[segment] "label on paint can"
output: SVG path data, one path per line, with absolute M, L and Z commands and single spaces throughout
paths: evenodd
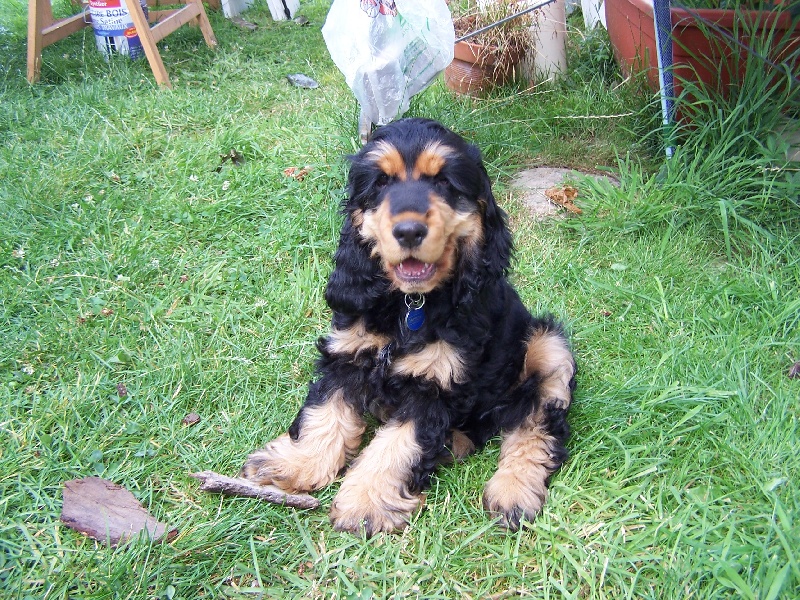
M 143 55 L 143 48 L 129 11 L 125 0 L 89 0 L 89 8 L 98 49 L 107 56 L 113 53 L 128 55 L 133 60 Z M 144 13 L 145 19 L 148 17 L 147 0 L 127 0 L 131 1 L 139 1 Z

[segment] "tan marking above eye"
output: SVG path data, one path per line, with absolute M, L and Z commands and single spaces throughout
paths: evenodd
M 443 146 L 437 142 L 428 146 L 420 153 L 415 162 L 412 172 L 412 178 L 417 180 L 424 176 L 431 177 L 438 175 L 445 164 L 448 156 L 451 152 L 450 148 Z
M 398 150 L 392 145 L 384 141 L 381 141 L 376 144 L 376 148 L 368 153 L 367 157 L 374 161 L 375 165 L 385 174 L 390 177 L 394 177 L 401 181 L 407 180 L 407 168 L 404 159 Z

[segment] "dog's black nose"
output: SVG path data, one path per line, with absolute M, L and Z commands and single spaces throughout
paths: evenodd
M 419 246 L 427 235 L 428 229 L 426 225 L 418 221 L 408 220 L 396 224 L 392 229 L 392 233 L 402 247 L 409 248 L 413 248 Z

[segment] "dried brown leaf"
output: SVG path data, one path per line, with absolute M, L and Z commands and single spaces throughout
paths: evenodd
M 146 511 L 130 491 L 110 481 L 96 477 L 64 481 L 63 504 L 60 520 L 68 527 L 99 541 L 115 546 L 142 533 L 155 540 L 165 535 L 170 539 L 176 535 L 177 531 L 158 521 Z
M 251 31 L 255 31 L 259 28 L 257 25 L 242 18 L 238 16 L 233 16 L 228 19 L 235 25 L 240 28 Z
M 545 196 L 553 203 L 564 208 L 569 212 L 576 214 L 582 214 L 582 210 L 575 205 L 574 201 L 578 194 L 578 190 L 573 186 L 566 185 L 564 186 L 558 186 L 545 190 Z
M 283 170 L 283 174 L 288 177 L 291 177 L 301 182 L 310 171 L 312 167 L 307 166 L 300 168 L 292 166 L 287 168 Z
M 792 379 L 800 379 L 800 361 L 793 364 L 788 373 L 788 377 Z
M 182 420 L 182 424 L 187 426 L 191 426 L 195 425 L 200 422 L 201 419 L 199 413 L 191 412 L 186 415 Z

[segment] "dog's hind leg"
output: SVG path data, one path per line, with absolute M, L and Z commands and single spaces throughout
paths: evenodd
M 302 409 L 289 432 L 278 437 L 265 447 L 250 454 L 241 471 L 242 476 L 263 485 L 271 484 L 291 493 L 317 490 L 332 482 L 344 466 L 346 461 L 357 452 L 366 424 L 361 415 L 344 397 L 342 389 L 336 389 L 320 402 L 307 403 Z M 309 397 L 318 392 L 312 387 Z
M 518 400 L 531 403 L 531 410 L 523 422 L 503 433 L 498 469 L 485 487 L 483 501 L 485 509 L 497 518 L 500 525 L 514 530 L 518 528 L 522 519 L 531 520 L 538 514 L 546 499 L 548 478 L 563 463 L 567 455 L 564 442 L 570 432 L 566 418 L 571 401 L 574 386 L 575 364 L 566 340 L 558 327 L 546 322 L 533 331 L 528 341 L 521 384 L 512 394 L 526 395 Z

